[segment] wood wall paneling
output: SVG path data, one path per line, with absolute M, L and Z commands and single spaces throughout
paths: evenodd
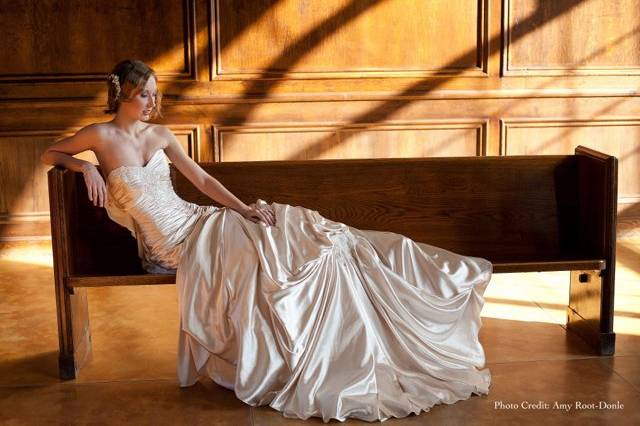
M 0 131 L 0 240 L 29 239 L 37 239 L 50 236 L 48 190 L 46 171 L 50 168 L 40 162 L 40 156 L 47 146 L 60 137 L 62 131 L 25 131 Z
M 486 76 L 488 24 L 488 1 L 450 0 L 411 1 L 401 0 L 373 1 L 326 0 L 319 2 L 292 0 L 256 2 L 250 7 L 238 7 L 235 0 L 216 0 L 214 4 L 213 21 L 211 25 L 216 44 L 212 45 L 212 56 L 215 60 L 215 78 L 316 78 L 366 76 L 428 76 L 436 74 L 454 74 L 476 76 Z
M 486 154 L 486 143 L 487 121 L 483 119 L 468 119 L 466 120 L 440 120 L 385 123 L 303 125 L 285 124 L 278 126 L 214 126 L 219 152 L 217 157 L 219 161 L 307 160 L 322 159 L 421 157 L 436 156 L 473 156 Z
M 620 215 L 640 218 L 640 188 L 636 152 L 640 147 L 640 13 L 640 0 L 420 0 L 329 0 L 318 2 L 303 0 L 160 0 L 153 5 L 143 0 L 0 1 L 0 37 L 4 42 L 0 57 L 0 101 L 5 109 L 0 116 L 0 220 L 3 236 L 42 235 L 19 224 L 48 216 L 45 166 L 39 163 L 39 153 L 57 138 L 91 122 L 105 121 L 105 76 L 117 61 L 132 56 L 150 63 L 159 73 L 166 113 L 160 123 L 172 128 L 188 155 L 200 162 L 214 161 L 491 155 L 570 153 L 578 143 L 620 156 Z M 77 155 L 95 163 L 92 152 Z
M 14 1 L 2 0 L 0 18 L 0 38 L 3 42 L 3 47 L 0 51 L 0 81 L 11 82 L 74 81 L 103 80 L 114 64 L 125 58 L 138 58 L 150 64 L 162 78 L 196 80 L 196 67 L 195 0 L 151 2 L 143 0 L 97 0 L 93 1 L 77 0 L 28 0 Z
M 640 75 L 640 4 L 640 0 L 592 0 L 586 1 L 564 0 L 560 1 L 544 0 L 505 0 L 504 12 L 504 27 L 509 30 L 504 32 L 505 47 L 503 54 L 503 73 L 508 76 L 519 75 L 531 76 L 594 75 Z

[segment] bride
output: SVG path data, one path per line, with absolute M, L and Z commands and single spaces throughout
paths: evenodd
M 116 114 L 111 121 L 92 124 L 50 146 L 42 156 L 42 162 L 82 172 L 90 201 L 106 210 L 111 219 L 128 228 L 137 241 L 143 268 L 152 273 L 176 273 L 180 319 L 179 346 L 177 369 L 180 386 L 191 386 L 204 376 L 235 392 L 239 399 L 252 406 L 269 405 L 286 417 L 307 419 L 311 416 L 342 421 L 349 417 L 375 422 L 427 411 L 436 404 L 449 404 L 489 392 L 491 373 L 485 367 L 485 353 L 478 338 L 484 293 L 492 274 L 492 264 L 485 259 L 460 255 L 395 233 L 358 229 L 323 217 L 313 209 L 259 200 L 247 206 L 187 156 L 171 130 L 147 121 L 161 115 L 161 99 L 154 70 L 139 60 L 125 60 L 116 65 L 109 76 L 108 113 Z M 202 206 L 182 200 L 172 189 L 168 160 L 203 193 L 225 207 Z M 72 156 L 88 149 L 95 152 L 101 171 L 91 163 Z

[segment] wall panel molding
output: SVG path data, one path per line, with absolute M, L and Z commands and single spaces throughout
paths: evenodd
M 231 139 L 233 144 L 244 135 L 259 135 L 259 138 L 269 142 L 274 149 L 278 148 L 278 141 L 289 143 L 299 143 L 299 151 L 305 152 L 304 159 L 311 160 L 321 158 L 345 158 L 339 155 L 338 157 L 324 156 L 327 150 L 338 148 L 346 141 L 358 137 L 358 133 L 368 133 L 374 142 L 366 141 L 358 147 L 364 149 L 393 142 L 388 139 L 404 132 L 412 132 L 411 144 L 417 145 L 416 140 L 426 144 L 437 143 L 439 155 L 446 155 L 449 143 L 452 151 L 455 140 L 467 138 L 458 149 L 466 149 L 465 155 L 482 156 L 487 154 L 487 132 L 489 121 L 484 118 L 457 119 L 444 119 L 393 121 L 370 123 L 306 123 L 302 124 L 282 123 L 234 125 L 212 125 L 212 132 L 214 136 L 215 161 L 239 161 L 237 151 L 252 145 L 249 138 L 245 138 L 244 146 L 236 149 L 232 160 L 225 159 L 225 148 Z M 373 158 L 365 152 L 359 151 L 357 147 L 351 147 L 349 158 Z M 440 132 L 439 136 L 433 138 L 436 142 L 430 140 L 426 137 L 431 132 Z M 292 158 L 269 158 L 266 160 L 300 160 L 297 155 Z M 270 136 L 288 134 L 288 138 L 276 137 L 269 141 Z M 418 139 L 415 132 L 419 132 L 426 136 Z M 379 155 L 385 157 L 400 157 L 393 154 Z M 380 146 L 381 152 L 392 148 Z M 451 155 L 461 155 L 455 152 Z
M 640 54 L 630 58 L 637 50 L 637 44 L 640 39 L 640 19 L 633 20 L 638 14 L 628 13 L 636 9 L 640 3 L 636 0 L 592 0 L 573 4 L 569 2 L 534 2 L 530 0 L 502 0 L 502 17 L 503 21 L 501 63 L 501 75 L 506 76 L 549 77 L 568 76 L 640 76 Z M 527 28 L 516 28 L 527 33 L 518 37 L 516 42 L 527 45 L 530 51 L 540 52 L 540 63 L 533 63 L 525 58 L 519 58 L 514 49 L 513 26 L 521 26 L 529 19 L 536 22 L 527 23 Z M 535 10 L 529 14 L 514 16 L 514 3 L 521 7 L 515 7 L 520 13 L 530 7 L 546 8 L 541 10 Z M 552 63 L 556 57 L 570 63 L 564 64 Z M 574 52 L 580 52 L 580 58 L 573 58 Z M 540 22 L 534 17 L 535 13 L 540 15 Z M 590 33 L 599 37 L 589 37 Z M 606 57 L 604 61 L 600 57 Z
M 207 148 L 203 147 L 202 134 L 202 129 L 200 125 L 196 124 L 168 124 L 167 126 L 176 136 L 180 141 L 184 150 L 190 158 L 197 162 L 201 162 L 203 157 L 202 150 Z
M 356 67 L 340 70 L 328 71 L 320 68 L 303 71 L 270 69 L 236 70 L 227 70 L 223 57 L 221 42 L 221 33 L 224 29 L 221 17 L 221 5 L 220 0 L 210 0 L 209 4 L 211 20 L 209 31 L 212 42 L 210 47 L 211 67 L 210 80 L 239 80 L 304 79 L 350 79 L 368 77 L 399 78 L 420 78 L 436 76 L 488 77 L 489 37 L 489 4 L 491 0 L 476 0 L 477 6 L 476 27 L 474 31 L 476 35 L 476 52 L 467 52 L 456 59 L 460 61 L 465 59 L 473 53 L 475 57 L 475 65 L 468 69 L 456 67 L 454 63 L 448 63 L 444 67 L 436 68 L 405 67 L 393 69 L 383 69 Z M 345 2 L 347 6 L 343 8 L 347 21 L 345 25 L 349 25 L 362 10 L 358 9 L 357 2 Z M 331 24 L 325 21 L 305 35 L 312 43 L 314 38 L 323 37 L 325 34 L 314 35 L 313 31 L 330 31 Z M 297 61 L 288 57 L 282 57 L 276 62 L 270 64 L 272 68 L 283 66 L 294 66 Z M 303 40 L 291 40 L 290 45 L 294 46 L 305 41 L 303 36 Z M 406 49 L 419 48 L 419 46 L 405 46 Z M 451 6 L 456 7 L 451 1 Z M 425 2 L 425 11 L 427 6 Z
M 196 0 L 181 0 L 183 15 L 181 22 L 183 26 L 182 30 L 183 36 L 180 56 L 184 58 L 184 68 L 181 72 L 165 71 L 158 67 L 157 72 L 159 80 L 182 81 L 180 80 L 193 81 L 197 80 L 197 52 L 196 21 Z M 21 72 L 0 72 L 0 83 L 58 83 L 104 81 L 111 69 L 103 69 L 90 72 L 39 72 L 35 73 Z M 93 12 L 105 19 L 104 15 L 113 10 L 114 5 L 110 2 L 104 1 L 103 3 L 93 2 L 88 2 L 86 7 L 94 7 Z M 15 4 L 16 13 L 21 13 L 17 5 L 26 7 L 27 1 L 22 1 Z M 113 38 L 107 32 L 104 36 L 107 43 L 113 44 Z M 28 37 L 36 38 L 39 34 L 34 30 Z M 43 8 L 42 2 L 35 2 L 32 6 Z M 36 56 L 31 60 L 40 60 L 37 52 L 32 52 Z M 5 13 L 7 20 L 14 15 Z M 62 18 L 51 15 L 48 19 Z M 19 37 L 27 37 L 26 31 Z M 146 2 L 142 2 L 142 7 L 147 7 Z M 163 62 L 166 58 L 155 58 Z M 7 23 L 3 23 L 3 27 L 8 27 Z M 87 63 L 95 62 L 88 59 Z M 74 54 L 70 50 L 67 54 Z M 5 63 L 11 59 L 6 58 Z M 98 49 L 98 45 L 93 48 Z M 105 27 L 97 27 L 103 29 Z

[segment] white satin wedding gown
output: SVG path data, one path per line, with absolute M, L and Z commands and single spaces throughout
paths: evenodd
M 290 418 L 320 417 L 327 423 L 332 417 L 342 422 L 348 417 L 377 422 L 427 411 L 436 404 L 448 404 L 488 393 L 492 374 L 485 367 L 485 354 L 478 338 L 484 293 L 492 274 L 492 263 L 482 258 L 464 256 L 393 233 L 359 229 L 325 218 L 312 209 L 273 202 L 277 223 L 272 227 L 250 221 L 232 209 L 198 205 L 183 200 L 174 192 L 165 153 L 160 148 L 145 166 L 121 166 L 107 176 L 108 197 L 107 212 L 113 220 L 129 229 L 136 240 L 145 271 L 176 274 L 180 319 L 178 373 L 180 386 L 192 386 L 202 375 L 233 391 L 238 398 L 251 406 L 268 405 Z

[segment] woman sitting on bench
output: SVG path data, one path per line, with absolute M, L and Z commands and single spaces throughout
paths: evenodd
M 260 200 L 247 206 L 185 154 L 174 134 L 164 126 L 146 122 L 162 113 L 155 72 L 139 60 L 126 60 L 116 65 L 109 77 L 108 113 L 115 113 L 113 120 L 86 126 L 75 134 L 52 145 L 42 156 L 43 162 L 82 172 L 90 200 L 118 223 L 128 228 L 137 241 L 144 270 L 154 273 L 175 273 L 180 307 L 178 374 L 181 387 L 193 385 L 201 376 L 207 376 L 250 405 L 270 405 L 286 417 L 336 419 L 343 421 L 348 417 L 374 421 L 428 411 L 434 404 L 449 403 L 488 393 L 491 380 L 482 345 L 478 341 L 484 292 L 492 276 L 492 263 L 482 258 L 465 256 L 413 240 L 401 234 L 359 229 L 325 218 L 313 209 Z M 202 192 L 225 207 L 203 206 L 185 201 L 173 191 L 167 159 Z M 90 163 L 71 156 L 90 149 L 95 153 L 104 176 Z

